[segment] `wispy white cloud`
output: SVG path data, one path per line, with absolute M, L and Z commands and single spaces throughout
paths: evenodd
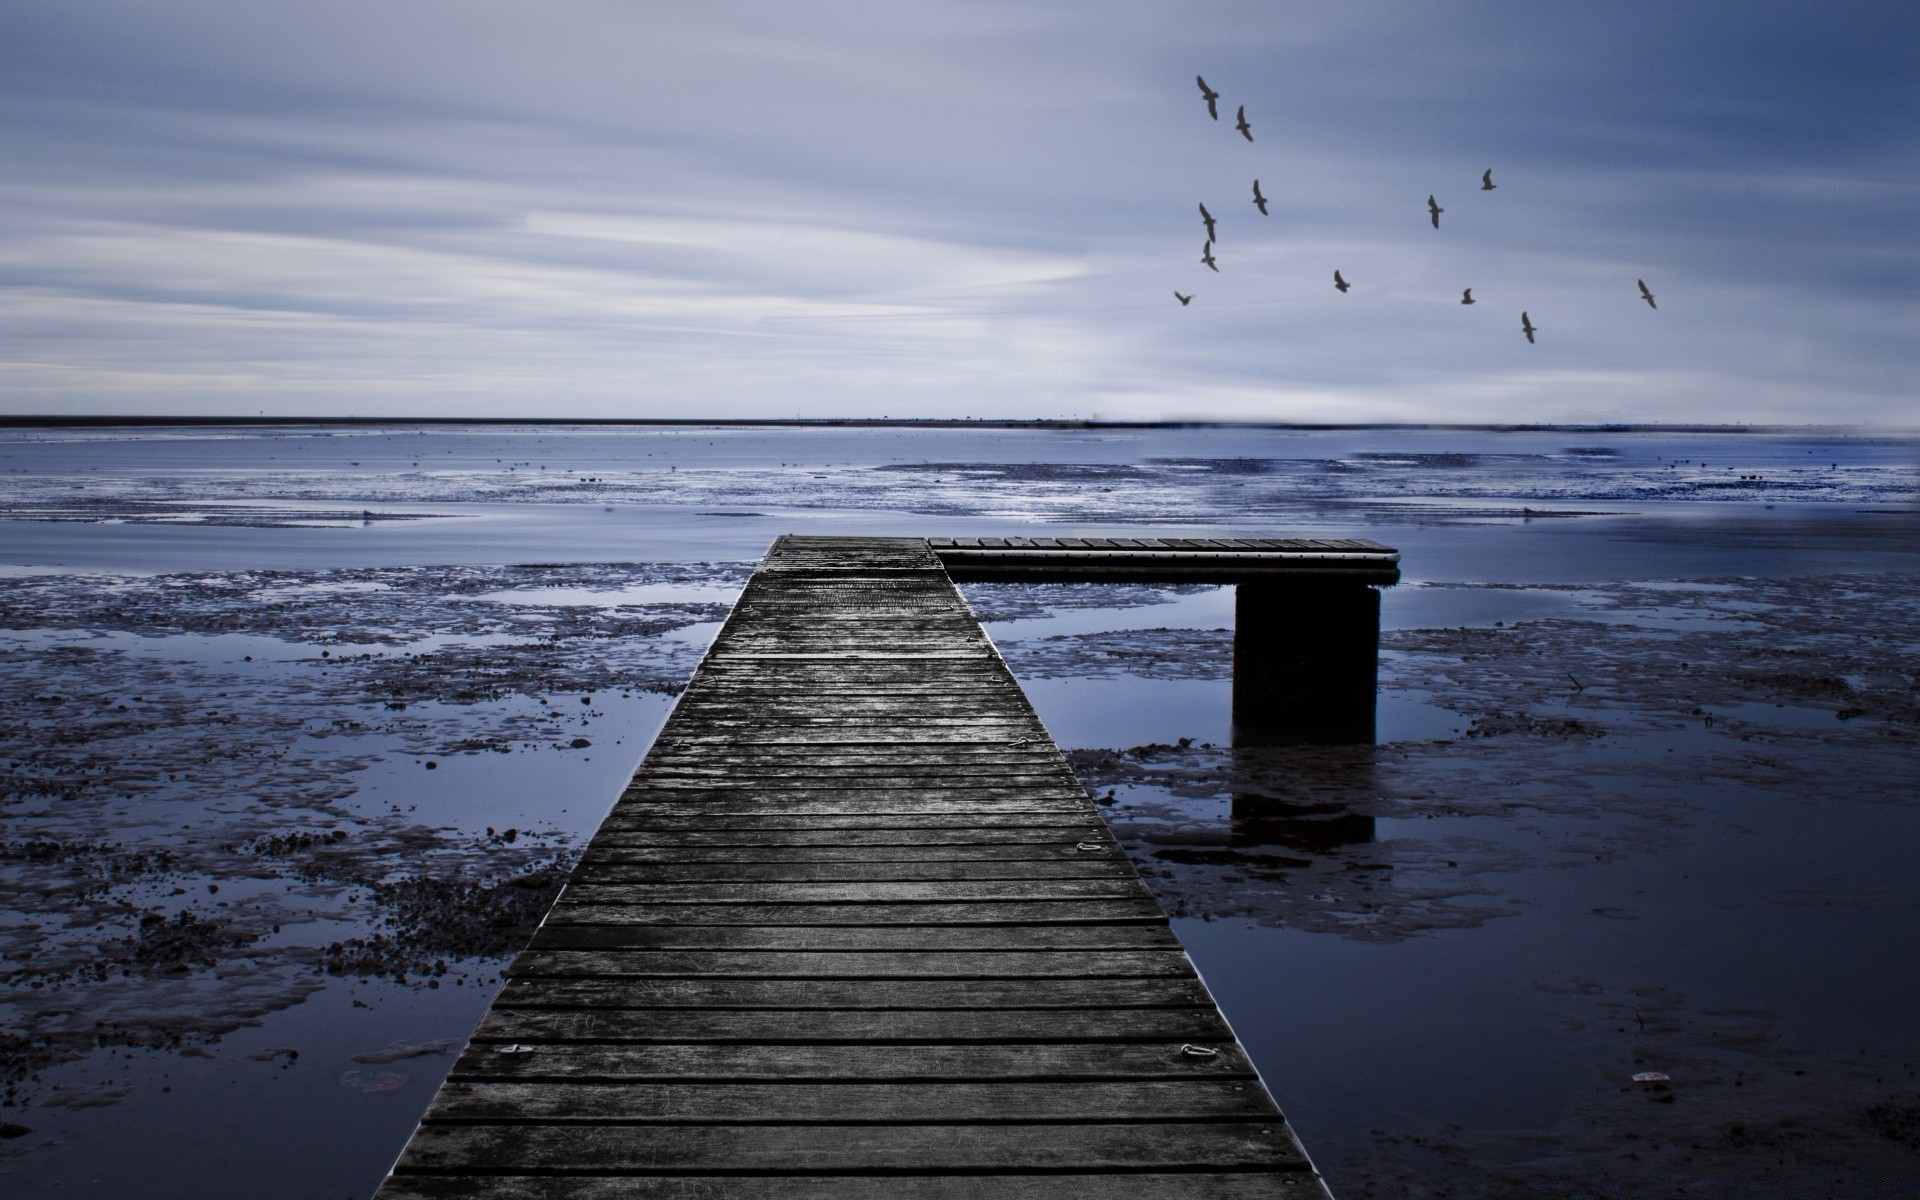
M 1029 5 L 931 0 L 780 6 L 744 0 L 663 9 L 589 0 L 539 6 L 435 0 L 266 7 L 215 0 L 105 0 L 98 5 L 0 13 L 0 154 L 0 410 L 393 412 L 428 414 L 1182 416 L 1317 420 L 1913 420 L 1920 263 L 1911 53 L 1891 44 L 1888 18 L 1757 6 L 1739 36 L 1720 36 L 1704 5 L 1625 6 L 1600 14 L 1493 3 L 1467 11 L 1386 0 L 1365 4 Z M 1199 265 L 1202 199 L 1220 220 L 1218 275 Z M 1225 91 L 1228 122 L 1207 121 L 1193 73 Z M 1258 139 L 1247 145 L 1229 123 L 1244 102 Z M 1543 330 L 1530 348 L 1517 332 L 1522 307 Z M 1424 218 L 1429 191 L 1448 209 L 1438 232 Z M 1253 177 L 1274 201 L 1268 218 L 1250 205 Z M 1660 294 L 1657 314 L 1638 301 L 1641 276 Z

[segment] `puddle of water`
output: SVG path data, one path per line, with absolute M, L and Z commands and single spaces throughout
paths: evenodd
M 630 695 L 596 693 L 593 705 L 574 707 L 565 695 L 544 706 L 524 696 L 490 705 L 488 725 L 511 726 L 514 717 L 547 720 L 542 735 L 501 742 L 507 752 L 443 753 L 394 745 L 372 748 L 377 758 L 358 775 L 356 792 L 339 802 L 343 810 L 366 816 L 401 814 L 410 822 L 478 834 L 486 828 L 555 829 L 582 841 L 595 832 L 670 714 L 676 698 L 648 693 Z M 480 715 L 447 712 L 441 705 L 410 706 L 408 713 L 423 720 L 474 719 Z M 575 749 L 568 744 L 575 738 L 586 738 L 592 745 Z M 556 714 L 565 725 L 550 724 Z
M 1151 687 L 1132 686 L 1136 680 L 1052 678 L 1023 681 L 1022 686 L 1051 736 L 1062 749 L 1171 742 L 1181 737 L 1223 745 L 1231 741 L 1231 684 L 1224 680 L 1156 680 Z
M 485 593 L 462 599 L 518 605 L 569 606 L 607 608 L 684 603 L 718 603 L 731 605 L 739 594 L 739 587 L 688 583 L 638 584 L 621 588 L 563 587 L 526 588 Z
M 228 1033 L 203 1056 L 159 1051 L 132 1051 L 52 1069 L 45 1078 L 52 1089 L 76 1099 L 117 1097 L 109 1107 L 40 1107 L 7 1115 L 33 1131 L 8 1145 L 33 1151 L 4 1161 L 0 1174 L 10 1195 L 102 1198 L 166 1195 L 235 1196 L 234 1182 L 259 1178 L 262 1160 L 271 1161 L 278 1195 L 369 1197 L 396 1155 L 392 1128 L 413 1126 L 499 988 L 498 978 L 424 990 L 369 980 L 331 986 L 276 1014 L 269 1023 Z M 379 1051 L 397 1042 L 428 1043 L 446 1040 L 449 1051 L 374 1065 L 354 1062 L 354 1055 Z

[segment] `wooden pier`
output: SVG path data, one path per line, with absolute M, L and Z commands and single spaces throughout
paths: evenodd
M 925 539 L 784 537 L 768 552 L 651 750 L 451 1073 L 380 1193 L 386 1200 L 658 1197 L 831 1200 L 1120 1197 L 1324 1200 L 1327 1193 L 1178 942 Z
M 956 582 L 983 581 L 1231 584 L 1236 586 L 1232 712 L 1234 745 L 1370 744 L 1375 740 L 1380 588 L 1399 582 L 1399 553 L 1391 547 L 1361 539 L 1063 538 L 931 538 L 929 544 Z

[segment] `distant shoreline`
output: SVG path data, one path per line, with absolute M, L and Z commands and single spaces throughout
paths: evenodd
M 1819 433 L 1912 436 L 1913 430 L 1865 425 L 1747 425 L 1611 423 L 1416 423 L 1372 422 L 1332 423 L 1187 420 L 1034 420 L 946 418 L 560 418 L 494 417 L 222 416 L 0 415 L 0 429 L 66 428 L 273 427 L 331 426 L 346 427 L 486 426 L 499 427 L 824 428 L 894 428 L 1086 430 L 1258 429 L 1307 431 L 1397 431 L 1651 433 L 1674 434 L 1798 434 Z

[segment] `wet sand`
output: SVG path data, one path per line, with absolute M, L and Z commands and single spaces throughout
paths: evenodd
M 1815 439 L 1573 442 L 1559 435 L 1216 435 L 692 435 L 633 440 L 453 431 L 418 437 L 117 440 L 97 433 L 1 447 L 0 676 L 17 700 L 0 737 L 0 1014 L 5 1031 L 0 1179 L 34 1193 L 138 1195 L 156 1173 L 195 1195 L 366 1194 L 392 1159 L 575 854 L 638 760 L 770 531 L 998 532 L 1243 531 L 1378 537 L 1406 551 L 1409 582 L 1387 596 L 1379 747 L 1235 752 L 1226 726 L 1232 597 L 1216 589 L 968 587 L 973 603 L 1161 898 L 1270 1084 L 1342 1196 L 1730 1194 L 1762 1172 L 1816 1194 L 1910 1195 L 1920 1177 L 1909 933 L 1920 896 L 1900 849 L 1915 844 L 1915 485 L 1910 446 Z

